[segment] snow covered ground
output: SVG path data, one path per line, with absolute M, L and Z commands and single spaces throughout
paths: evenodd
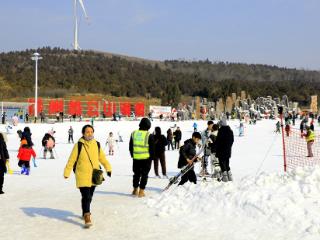
M 147 197 L 142 199 L 132 197 L 132 161 L 129 154 L 128 145 L 130 133 L 138 127 L 138 122 L 95 122 L 95 137 L 104 145 L 108 132 L 113 131 L 116 137 L 119 130 L 124 138 L 124 143 L 119 143 L 114 156 L 107 156 L 113 167 L 112 178 L 108 178 L 96 190 L 91 208 L 94 225 L 91 229 L 82 229 L 83 223 L 81 219 L 80 192 L 76 189 L 74 175 L 67 180 L 63 179 L 63 169 L 73 146 L 67 143 L 67 130 L 71 124 L 75 130 L 75 140 L 81 136 L 81 129 L 85 122 L 28 125 L 31 129 L 36 152 L 38 167 L 32 168 L 30 176 L 15 174 L 5 176 L 4 195 L 0 195 L 0 239 L 178 239 L 217 239 L 222 240 L 261 239 L 291 239 L 320 239 L 320 169 L 299 169 L 288 174 L 283 174 L 283 165 L 280 135 L 275 135 L 274 131 L 276 122 L 272 120 L 263 120 L 254 125 L 246 125 L 244 137 L 238 137 L 237 121 L 228 122 L 235 132 L 235 140 L 231 165 L 235 181 L 231 183 L 201 182 L 197 185 L 187 184 L 181 187 L 174 186 L 166 192 L 160 192 L 168 184 L 168 179 L 155 179 L 152 167 L 146 191 Z M 56 132 L 56 160 L 42 159 L 41 140 L 45 132 L 53 127 Z M 16 157 L 19 141 L 16 130 L 23 129 L 25 125 L 21 124 L 8 137 L 8 146 L 12 169 L 19 170 Z M 178 151 L 166 151 L 168 176 L 172 176 L 178 172 L 177 165 Z M 191 121 L 176 123 L 181 129 L 184 139 L 190 138 L 193 130 Z M 154 121 L 152 127 L 160 126 L 163 132 L 175 123 Z M 199 121 L 198 125 L 201 130 L 206 127 L 206 121 Z M 0 130 L 5 129 L 1 125 Z

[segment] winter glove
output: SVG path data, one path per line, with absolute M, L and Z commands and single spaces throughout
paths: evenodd
M 109 171 L 108 173 L 107 171 L 107 176 L 110 177 L 111 177 L 111 171 Z

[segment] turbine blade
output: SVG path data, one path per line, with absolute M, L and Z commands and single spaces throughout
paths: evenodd
M 83 0 L 78 0 L 84 13 L 86 19 L 87 18 L 88 20 L 88 16 L 85 9 L 84 5 Z

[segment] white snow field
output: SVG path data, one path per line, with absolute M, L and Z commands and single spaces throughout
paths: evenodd
M 67 181 L 63 177 L 63 170 L 73 145 L 67 143 L 67 130 L 71 124 L 75 130 L 75 141 L 81 136 L 81 128 L 86 122 L 69 122 L 50 124 L 27 124 L 31 129 L 33 142 L 38 155 L 37 160 L 38 168 L 32 167 L 30 176 L 15 174 L 5 175 L 4 194 L 0 196 L 0 239 L 129 239 L 206 239 L 215 240 L 286 239 L 290 240 L 307 239 L 320 239 L 320 168 L 299 169 L 284 175 L 281 142 L 281 136 L 274 133 L 276 120 L 263 120 L 254 125 L 245 125 L 245 137 L 238 137 L 238 121 L 228 121 L 236 136 L 230 163 L 235 182 L 223 183 L 211 181 L 200 182 L 196 185 L 189 183 L 179 187 L 175 185 L 166 192 L 161 191 L 168 183 L 168 179 L 155 179 L 153 167 L 150 172 L 145 198 L 135 198 L 130 195 L 132 190 L 132 161 L 128 149 L 128 143 L 131 132 L 138 128 L 139 121 L 95 122 L 95 137 L 103 146 L 110 131 L 116 136 L 119 130 L 125 140 L 116 147 L 114 156 L 107 156 L 113 167 L 112 178 L 105 177 L 106 181 L 96 189 L 91 208 L 94 227 L 84 230 L 81 216 L 81 195 L 75 184 L 74 174 Z M 53 127 L 56 132 L 56 159 L 42 159 L 41 140 L 45 132 Z M 11 168 L 19 172 L 16 158 L 19 142 L 16 130 L 25 128 L 26 124 L 19 124 L 8 137 L 8 146 Z M 160 125 L 163 133 L 176 123 L 181 128 L 184 140 L 190 137 L 193 130 L 191 121 L 177 123 L 153 121 L 151 130 Z M 178 150 L 166 152 L 168 176 L 173 176 L 177 171 Z M 199 130 L 205 129 L 206 121 L 198 121 Z M 4 126 L 0 126 L 0 130 L 4 130 Z M 198 173 L 199 166 L 195 169 Z

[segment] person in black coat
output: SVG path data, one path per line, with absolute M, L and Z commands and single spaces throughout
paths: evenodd
M 220 122 L 221 127 L 219 128 L 218 133 L 216 140 L 216 156 L 219 160 L 219 162 L 222 174 L 222 181 L 226 182 L 228 181 L 232 181 L 232 175 L 229 164 L 229 160 L 231 156 L 231 151 L 234 140 L 234 137 L 233 132 L 229 126 L 228 126 L 225 118 L 223 118 Z
M 155 131 L 154 137 L 155 149 L 154 168 L 155 173 L 156 177 L 158 177 L 160 178 L 158 169 L 159 161 L 160 160 L 161 167 L 162 169 L 162 176 L 168 178 L 166 174 L 166 166 L 165 151 L 165 147 L 166 147 L 168 143 L 166 138 L 165 136 L 161 134 L 161 128 L 156 126 Z
M 27 145 L 30 147 L 32 147 L 34 145 L 31 139 L 31 136 L 32 134 L 29 127 L 25 127 L 23 133 L 22 131 L 21 140 L 25 139 L 27 141 Z
M 181 131 L 179 127 L 177 127 L 176 131 L 173 133 L 175 141 L 175 149 L 179 149 L 180 147 L 180 143 L 182 136 L 182 135 Z
M 174 150 L 173 144 L 172 140 L 173 142 L 173 134 L 171 129 L 170 127 L 167 131 L 167 138 L 168 146 L 168 150 L 170 150 L 170 145 L 173 151 L 173 148 Z
M 190 165 L 199 160 L 199 158 L 192 160 L 196 155 L 196 148 L 197 144 L 199 144 L 201 140 L 201 135 L 199 132 L 195 132 L 192 134 L 192 138 L 185 141 L 183 146 L 180 148 L 179 155 L 178 168 L 182 168 L 187 165 L 190 164 Z M 192 182 L 195 184 L 197 183 L 197 179 L 196 175 L 194 171 L 194 167 L 193 167 L 181 177 L 181 182 L 177 185 L 182 185 L 188 181 Z
M 1 132 L 0 134 L 0 194 L 1 194 L 5 193 L 3 192 L 4 174 L 5 173 L 7 172 L 6 163 L 6 162 L 9 158 L 9 154 L 8 153 L 6 144 L 3 136 Z

